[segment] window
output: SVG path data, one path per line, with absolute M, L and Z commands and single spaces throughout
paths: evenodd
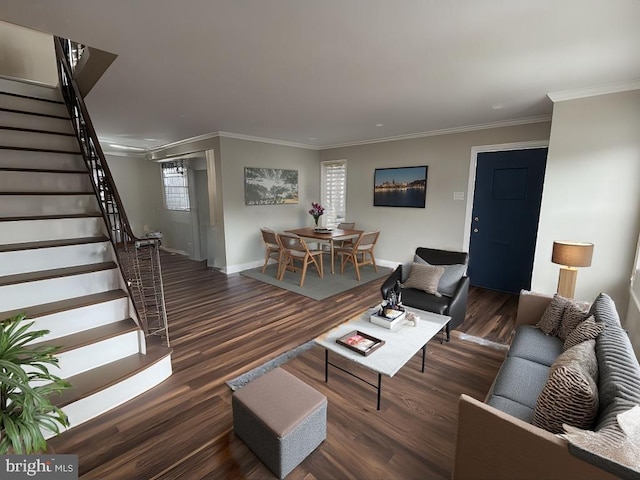
M 188 184 L 187 165 L 182 159 L 177 161 L 163 162 L 161 165 L 165 203 L 165 207 L 170 210 L 190 211 L 189 192 Z
M 347 169 L 346 160 L 341 160 L 337 161 L 325 161 L 321 163 L 321 173 L 322 177 L 321 194 L 321 203 L 325 208 L 325 222 L 326 227 L 331 228 L 336 226 L 341 222 L 345 221 L 346 217 L 346 177 Z

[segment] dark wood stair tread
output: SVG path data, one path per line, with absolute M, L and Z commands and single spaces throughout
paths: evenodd
M 0 217 L 0 222 L 5 221 L 21 221 L 44 220 L 53 220 L 70 219 L 91 218 L 100 217 L 103 215 L 99 212 L 85 212 L 87 213 L 73 214 L 42 215 L 27 216 L 7 217 Z
M 56 149 L 40 148 L 22 147 L 12 146 L 0 145 L 0 150 L 4 149 L 7 150 L 26 151 L 41 152 L 67 154 L 78 155 L 82 153 L 78 150 L 70 151 L 72 150 L 64 150 Z
M 31 115 L 40 117 L 44 117 L 63 120 L 71 120 L 68 115 L 61 116 L 63 115 L 58 115 L 52 114 L 42 113 L 34 111 L 21 110 L 3 107 L 0 107 L 0 111 L 19 114 L 27 115 Z
M 60 105 L 64 105 L 64 102 L 61 100 L 56 100 L 39 97 L 31 95 L 16 93 L 12 92 L 0 91 L 0 94 L 15 97 L 23 98 L 31 100 L 39 101 L 56 104 Z
M 63 391 L 50 397 L 51 402 L 60 408 L 65 406 L 75 401 L 80 400 L 116 384 L 136 374 L 158 362 L 172 353 L 172 349 L 154 345 L 147 349 L 147 354 L 138 353 L 108 364 L 65 379 L 72 384 L 72 388 Z
M 43 241 L 29 242 L 1 245 L 0 246 L 0 253 L 5 252 L 21 251 L 68 246 L 72 246 L 96 243 L 100 243 L 109 241 L 108 237 L 104 236 L 97 236 L 95 237 L 89 237 L 66 239 Z
M 48 135 L 56 135 L 70 137 L 76 137 L 75 133 L 69 132 L 61 132 L 53 130 L 36 129 L 30 128 L 20 127 L 6 126 L 0 125 L 0 130 L 6 130 L 18 132 L 25 132 L 41 134 Z
M 139 328 L 131 318 L 122 320 L 68 335 L 47 340 L 33 344 L 40 346 L 56 346 L 61 348 L 57 353 L 61 353 L 92 344 L 133 331 L 139 330 Z
M 29 319 L 33 319 L 66 311 L 89 306 L 128 297 L 127 293 L 123 290 L 119 289 L 62 300 L 28 307 L 5 312 L 0 312 L 0 320 L 10 318 L 20 313 L 25 313 Z
M 88 264 L 84 265 L 47 270 L 10 275 L 0 277 L 0 286 L 4 286 L 36 281 L 58 278 L 113 269 L 118 268 L 114 262 L 102 262 L 100 263 Z
M 63 174 L 81 174 L 86 175 L 89 173 L 86 169 L 84 170 L 74 170 L 56 169 L 34 168 L 10 167 L 0 167 L 0 171 L 15 172 L 40 173 Z
M 14 196 L 18 196 L 22 195 L 29 196 L 82 196 L 95 195 L 94 191 L 89 191 L 26 191 L 12 191 L 0 192 L 0 195 Z

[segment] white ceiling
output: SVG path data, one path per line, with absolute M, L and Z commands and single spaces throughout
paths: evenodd
M 218 131 L 321 147 L 496 123 L 538 121 L 553 112 L 548 93 L 626 82 L 640 80 L 640 0 L 172 0 L 0 0 L 0 19 L 69 38 L 118 55 L 116 60 L 87 97 L 88 108 L 101 140 L 148 148 Z

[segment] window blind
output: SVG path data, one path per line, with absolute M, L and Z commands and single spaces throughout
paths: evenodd
M 163 187 L 165 200 L 165 207 L 169 210 L 173 210 L 190 211 L 187 167 L 184 161 L 180 160 L 178 161 L 165 162 L 161 164 L 162 170 Z
M 346 160 L 338 161 L 326 161 L 321 163 L 322 177 L 322 183 L 321 187 L 322 197 L 321 203 L 325 208 L 325 226 L 329 228 L 333 228 L 346 219 L 346 183 L 347 167 Z

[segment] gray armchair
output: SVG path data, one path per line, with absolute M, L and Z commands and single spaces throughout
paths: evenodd
M 450 316 L 451 320 L 446 327 L 446 342 L 450 341 L 450 331 L 461 325 L 465 318 L 469 284 L 469 278 L 464 274 L 454 287 L 451 295 L 438 296 L 413 288 L 401 288 L 402 303 L 407 306 L 439 314 Z M 419 247 L 414 254 L 432 265 L 468 265 L 468 254 L 464 252 L 458 252 Z M 402 282 L 406 279 L 403 275 L 403 265 L 399 265 L 393 273 L 386 279 L 381 288 L 382 297 L 386 299 L 391 291 L 395 288 L 398 281 Z

